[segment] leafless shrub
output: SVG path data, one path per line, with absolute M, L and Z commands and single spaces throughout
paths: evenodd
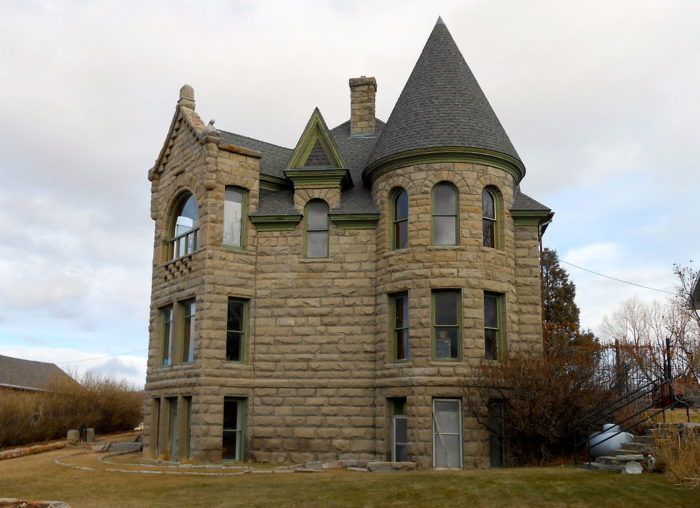
M 98 376 L 88 373 L 78 383 L 66 378 L 55 378 L 49 383 L 44 392 L 3 392 L 0 396 L 0 448 L 53 439 L 63 437 L 68 429 L 76 428 L 81 424 L 95 429 L 98 434 L 130 429 L 138 425 L 142 418 L 143 393 L 135 390 L 125 382 Z
M 580 422 L 582 415 L 590 414 L 609 400 L 610 393 L 606 388 L 608 380 L 601 380 L 596 371 L 597 361 L 595 345 L 590 348 L 569 348 L 553 349 L 542 355 L 515 353 L 500 362 L 484 361 L 476 370 L 472 385 L 467 389 L 474 417 L 492 433 L 501 434 L 512 465 L 538 465 L 571 455 L 575 436 L 581 441 L 585 438 L 586 429 L 581 429 Z M 500 430 L 493 428 L 493 422 L 483 410 L 495 399 L 500 399 L 506 405 Z

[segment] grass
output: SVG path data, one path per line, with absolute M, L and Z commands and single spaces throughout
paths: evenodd
M 675 486 L 660 475 L 622 476 L 618 474 L 586 472 L 567 467 L 531 468 L 495 470 L 474 470 L 450 472 L 422 471 L 403 473 L 363 473 L 336 471 L 323 473 L 267 474 L 221 477 L 129 474 L 105 471 L 85 471 L 56 465 L 52 459 L 69 456 L 76 451 L 62 450 L 0 462 L 0 496 L 40 499 L 59 499 L 67 502 L 74 508 L 86 507 L 231 506 L 267 507 L 272 506 L 324 507 L 331 506 L 393 507 L 398 506 L 426 507 L 473 506 L 549 506 L 648 507 L 700 506 L 700 491 Z M 96 454 L 67 459 L 67 462 L 97 467 Z

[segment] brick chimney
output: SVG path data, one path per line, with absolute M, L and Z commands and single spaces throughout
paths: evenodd
M 356 78 L 350 78 L 349 83 L 351 94 L 351 107 L 350 130 L 351 136 L 370 136 L 374 135 L 375 127 L 375 98 L 377 86 L 375 77 L 362 77 Z

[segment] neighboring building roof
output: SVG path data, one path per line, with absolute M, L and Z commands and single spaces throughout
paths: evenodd
M 508 155 L 521 160 L 444 23 L 439 18 L 410 76 L 368 161 L 368 165 L 385 157 L 411 150 L 434 147 L 464 147 L 490 150 Z
M 285 179 L 284 170 L 289 159 L 292 153 L 292 149 L 286 148 L 242 135 L 220 130 L 222 141 L 261 152 L 262 156 L 260 163 L 260 171 L 265 174 Z
M 46 386 L 54 377 L 59 378 L 72 378 L 53 363 L 49 363 L 27 360 L 0 355 L 0 387 L 10 388 L 34 391 L 44 390 Z

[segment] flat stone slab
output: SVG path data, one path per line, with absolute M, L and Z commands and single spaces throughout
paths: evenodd
M 123 453 L 142 451 L 143 449 L 143 443 L 139 442 L 119 442 L 115 443 L 111 443 L 108 447 L 108 452 L 125 452 Z
M 630 461 L 626 463 L 622 472 L 624 474 L 642 474 L 643 470 L 642 465 L 638 462 L 634 461 Z
M 621 462 L 641 461 L 644 460 L 644 456 L 640 454 L 631 454 L 627 455 L 616 455 L 617 460 Z
M 391 472 L 395 471 L 394 467 L 393 467 L 391 462 L 369 461 L 367 464 L 367 469 L 372 472 Z
M 368 468 L 358 467 L 347 467 L 346 469 L 350 471 L 363 472 L 369 472 L 369 470 Z

